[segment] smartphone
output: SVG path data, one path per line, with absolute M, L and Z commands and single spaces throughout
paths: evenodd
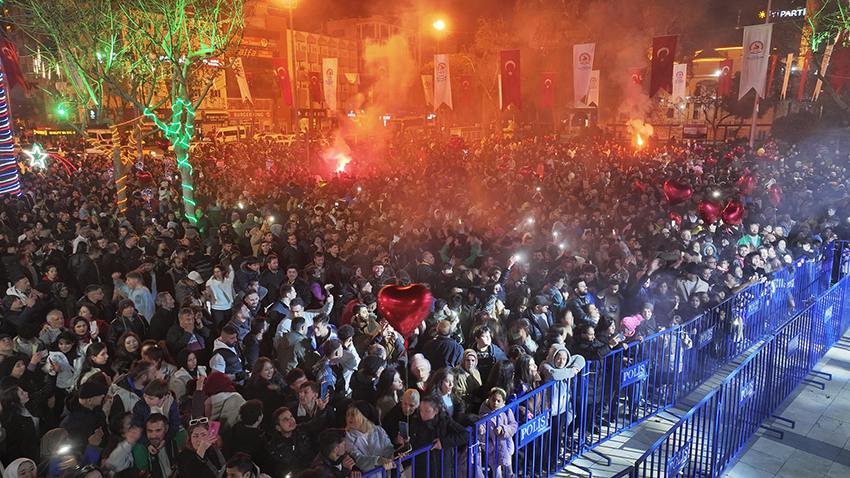
M 321 385 L 321 400 L 325 400 L 328 399 L 328 390 L 329 382 L 327 381 L 323 381 Z
M 399 422 L 399 434 L 401 435 L 402 439 L 407 440 L 409 437 L 408 423 L 401 421 L 403 422 Z
M 209 424 L 208 432 L 209 434 L 214 436 L 218 436 L 220 429 L 220 422 L 214 421 L 210 421 Z

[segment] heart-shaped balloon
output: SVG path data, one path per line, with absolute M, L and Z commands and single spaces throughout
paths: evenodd
M 739 200 L 735 199 L 730 201 L 723 210 L 721 218 L 727 225 L 738 225 L 742 223 L 745 212 L 744 204 Z
M 771 204 L 775 207 L 780 203 L 783 195 L 782 189 L 778 187 L 770 187 L 767 191 L 768 198 Z
M 136 177 L 139 182 L 143 187 L 148 186 L 152 183 L 153 179 L 152 174 L 148 171 L 141 170 L 136 173 Z
M 751 173 L 747 173 L 742 175 L 736 184 L 742 195 L 747 195 L 751 194 L 755 187 L 757 183 L 757 177 Z
M 723 209 L 723 205 L 720 201 L 703 199 L 698 203 L 698 216 L 707 224 L 713 224 L 720 216 Z
M 682 203 L 689 199 L 693 195 L 693 190 L 686 184 L 678 180 L 668 179 L 663 186 L 665 196 L 669 204 L 672 206 Z
M 724 160 L 728 163 L 726 164 L 731 164 L 734 160 L 735 158 L 733 154 L 732 153 L 728 153 L 724 156 Z
M 739 146 L 733 149 L 733 155 L 738 158 L 743 157 L 746 151 L 743 147 Z
M 711 157 L 706 160 L 706 164 L 711 167 L 713 167 L 717 165 L 718 161 L 716 158 Z
M 432 306 L 432 295 L 429 289 L 421 284 L 415 284 L 405 287 L 401 287 L 392 285 L 383 287 L 379 292 L 377 298 L 378 306 L 382 314 L 398 333 L 407 341 L 408 336 L 424 321 Z

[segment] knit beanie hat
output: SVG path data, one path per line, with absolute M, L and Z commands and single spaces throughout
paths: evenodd
M 229 379 L 227 375 L 221 372 L 213 372 L 205 379 L 203 390 L 208 397 L 217 393 L 228 392 L 234 392 L 236 391 L 231 380 Z
M 81 385 L 79 393 L 79 398 L 84 399 L 93 398 L 99 396 L 105 396 L 108 392 L 108 388 L 102 384 L 91 381 L 87 381 Z

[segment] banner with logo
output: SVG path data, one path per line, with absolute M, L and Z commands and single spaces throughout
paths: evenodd
M 426 105 L 433 105 L 434 100 L 433 96 L 434 90 L 433 79 L 433 75 L 421 75 L 421 79 L 425 98 Z
M 675 64 L 673 69 L 672 90 L 672 97 L 673 101 L 684 100 L 686 97 L 687 67 L 687 63 Z
M 739 93 L 739 100 L 753 88 L 759 97 L 764 97 L 771 37 L 773 24 L 765 24 L 744 27 L 742 65 Z
M 500 70 L 500 91 L 501 109 L 503 110 L 513 103 L 518 109 L 522 110 L 520 67 L 520 50 L 502 50 L 500 54 L 501 65 Z
M 667 92 L 672 94 L 672 85 L 675 50 L 676 52 L 677 35 L 653 37 L 653 51 L 651 63 L 651 77 L 649 95 L 651 97 L 655 95 L 660 88 Z
M 541 108 L 554 107 L 554 89 L 555 73 L 542 73 L 542 91 Z
M 287 105 L 292 106 L 292 89 L 290 77 L 287 68 L 287 60 L 280 58 L 273 58 L 272 61 L 275 72 L 278 78 L 282 94 Z
M 633 102 L 638 101 L 641 93 L 641 68 L 628 68 L 628 78 L 626 90 L 626 98 L 627 102 Z
M 434 57 L 434 110 L 436 111 L 442 104 L 446 104 L 451 109 L 453 109 L 449 62 L 449 58 L 447 54 L 436 54 Z
M 248 101 L 254 103 L 250 92 L 241 57 L 238 57 L 234 62 L 233 67 L 234 71 L 240 91 L 240 94 L 243 101 Z
M 338 62 L 338 58 L 325 58 L 322 60 L 323 66 L 323 83 L 326 108 L 336 112 L 337 106 Z
M 599 106 L 599 86 L 600 70 L 593 70 L 590 79 L 588 91 L 587 104 L 589 106 Z
M 720 61 L 720 75 L 718 80 L 717 95 L 720 96 L 729 95 L 731 91 L 733 61 L 731 58 L 726 60 Z
M 574 101 L 577 106 L 581 101 L 587 97 L 593 65 L 593 60 L 595 48 L 595 43 L 589 43 L 585 44 L 577 44 L 573 46 L 574 86 Z

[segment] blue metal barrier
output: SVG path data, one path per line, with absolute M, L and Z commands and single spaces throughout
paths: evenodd
M 673 477 L 684 471 L 685 476 L 720 476 L 761 426 L 779 407 L 784 400 L 813 372 L 813 368 L 850 327 L 850 319 L 846 316 L 850 311 L 850 277 L 844 276 L 838 283 L 771 335 L 713 391 L 687 413 L 628 470 L 624 470 L 620 476 L 645 477 Z M 783 419 L 793 425 L 794 421 Z
M 844 300 L 850 279 L 843 280 L 830 289 L 831 279 L 850 275 L 850 243 L 836 242 L 825 245 L 815 259 L 802 258 L 772 275 L 771 279 L 751 285 L 704 314 L 607 355 L 604 360 L 588 362 L 580 376 L 566 383 L 549 382 L 484 417 L 468 429 L 468 444 L 446 453 L 424 447 L 396 461 L 396 470 L 375 469 L 363 475 L 398 478 L 419 478 L 439 476 L 441 463 L 447 459 L 454 476 L 474 478 L 516 476 L 548 477 L 555 474 L 578 458 L 608 440 L 675 405 L 725 366 L 758 343 L 768 339 L 718 388 L 680 420 L 678 424 L 637 462 L 629 476 L 675 476 L 667 473 L 679 466 L 689 476 L 715 476 L 733 459 L 755 430 L 802 380 L 850 324 L 850 300 Z M 501 434 L 506 428 L 513 433 Z

